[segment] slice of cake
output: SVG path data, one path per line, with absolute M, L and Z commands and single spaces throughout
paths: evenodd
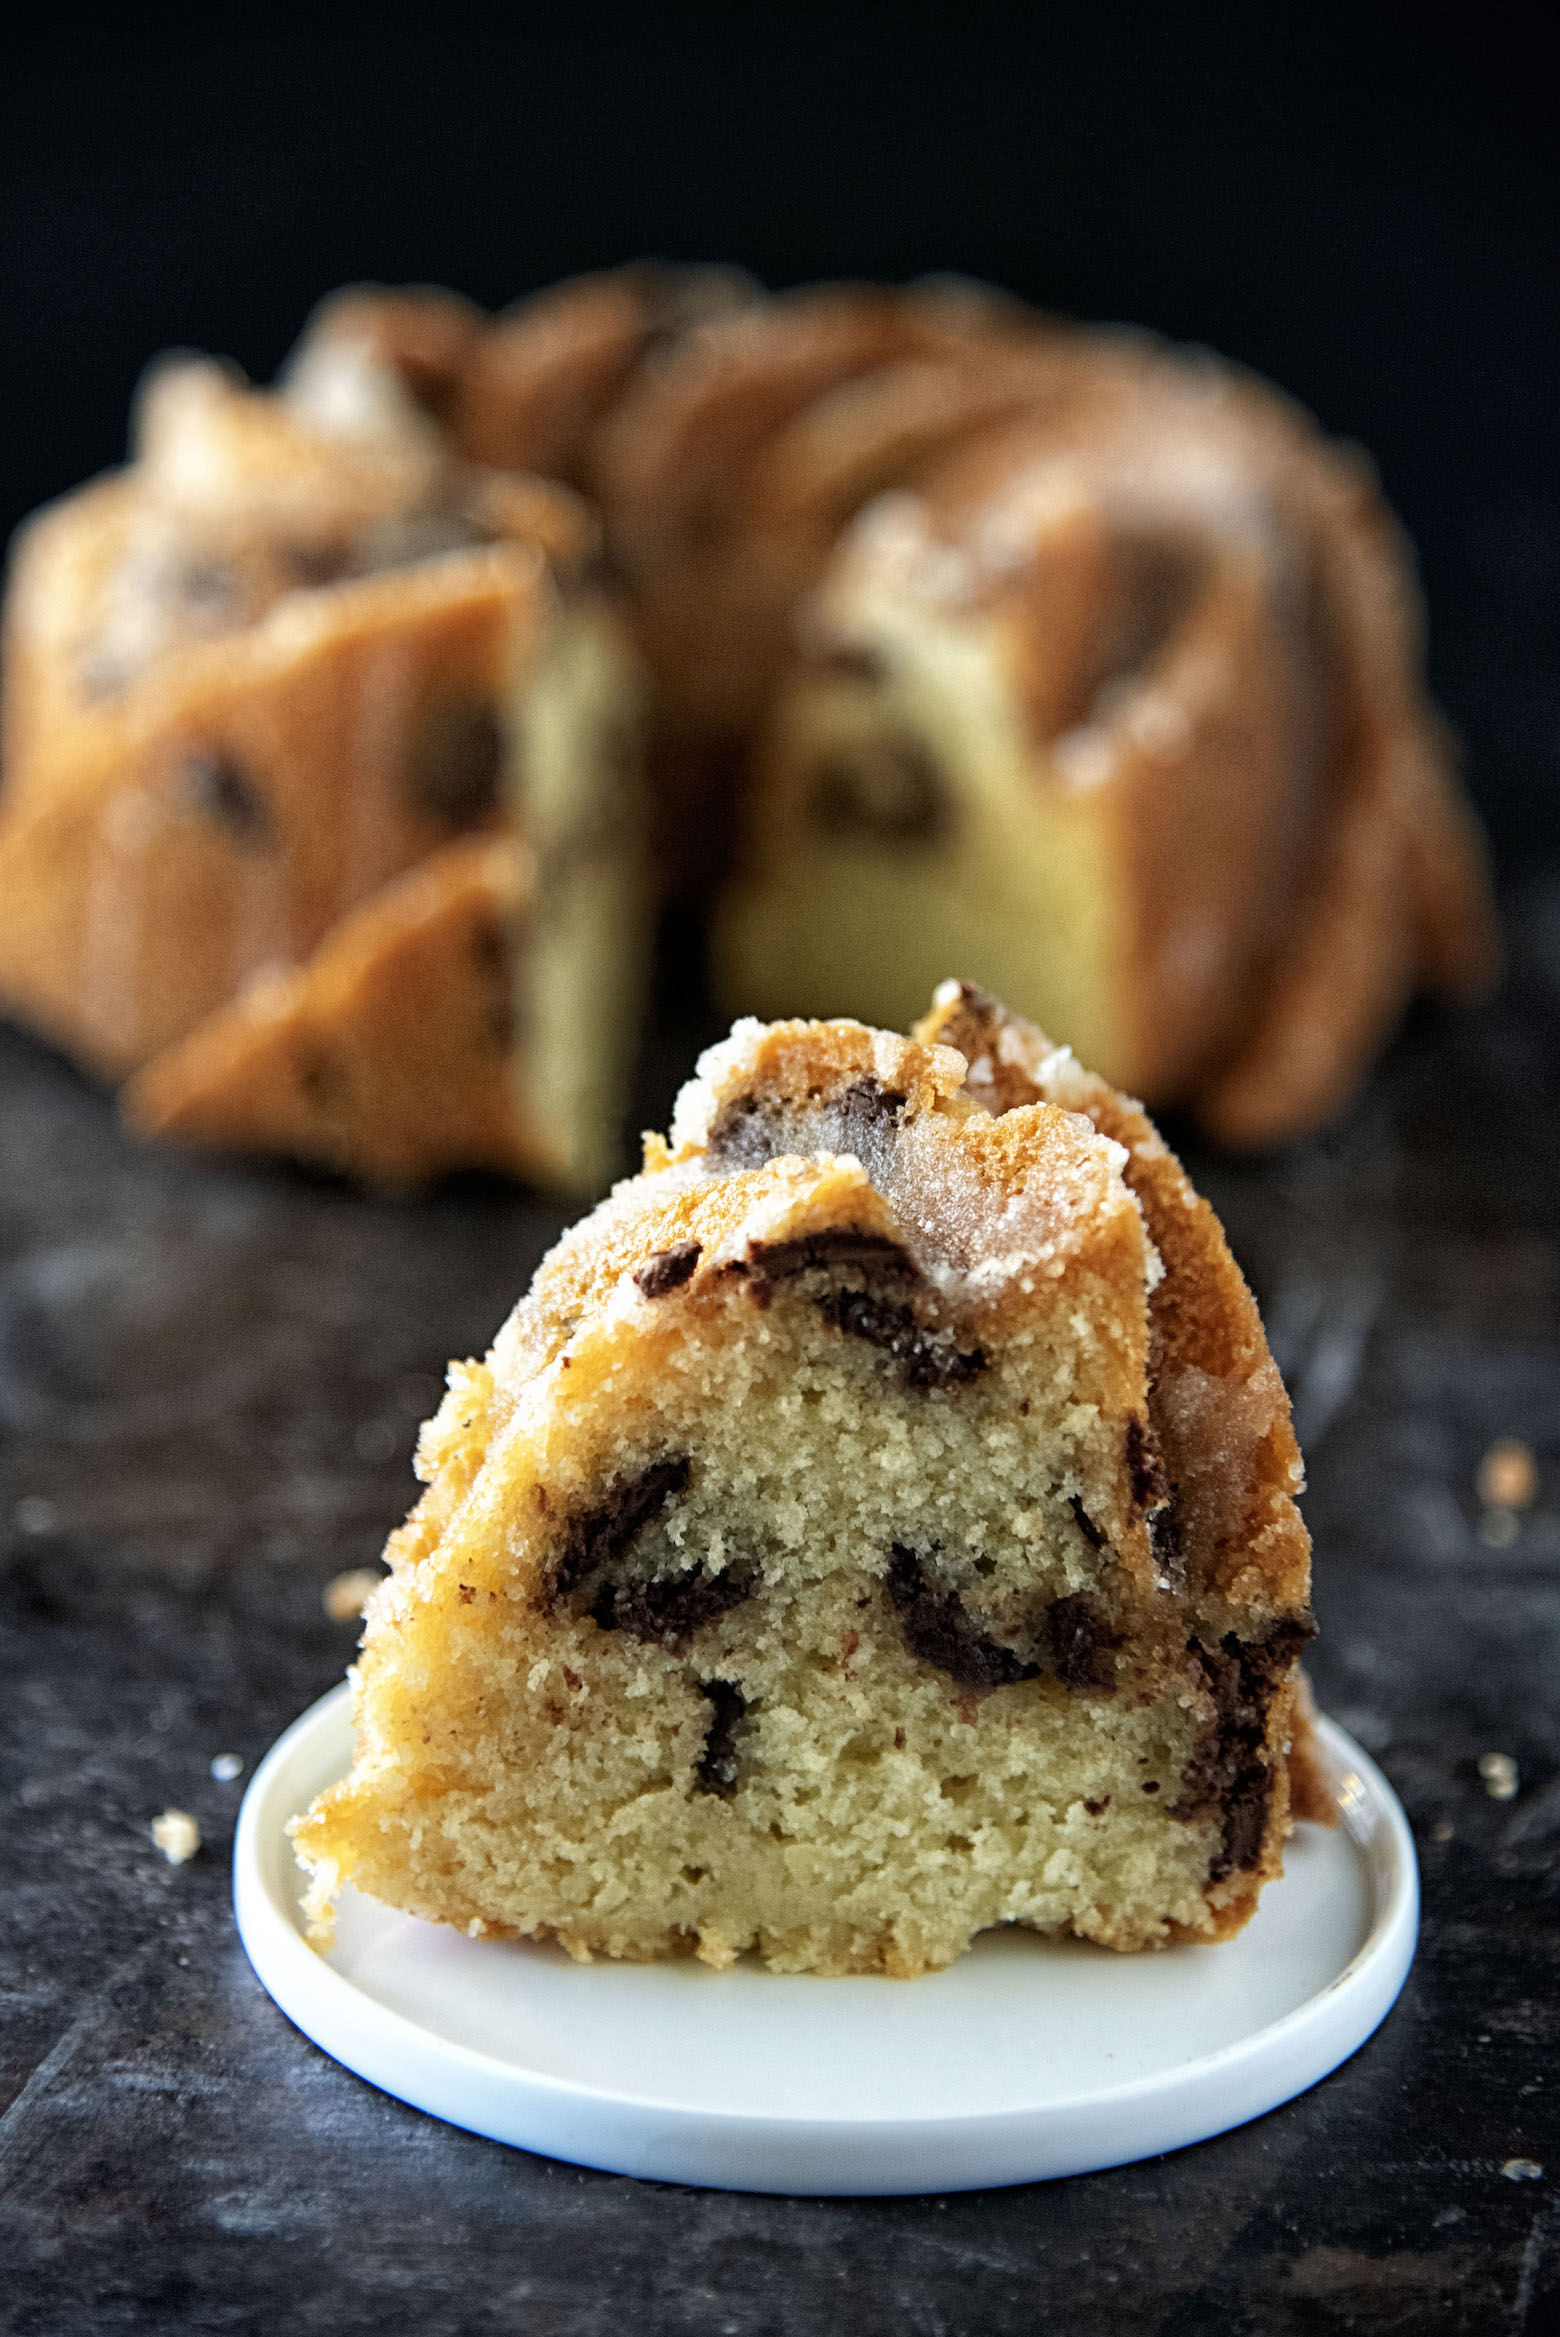
M 576 1956 L 734 1958 L 753 1947 L 778 1970 L 914 1974 L 949 1963 L 984 1928 L 1011 1922 L 1127 1948 L 1231 1934 L 1279 1867 L 1295 1769 L 1308 1810 L 1317 1790 L 1297 1745 L 1300 1651 L 1311 1630 L 1300 1460 L 1254 1306 L 1213 1218 L 1137 1109 L 981 995 L 951 984 L 915 1041 L 844 1022 L 739 1025 L 680 1098 L 669 1142 L 647 1139 L 646 1167 L 559 1243 L 483 1363 L 458 1365 L 418 1453 L 428 1492 L 388 1548 L 393 1572 L 371 1602 L 356 1683 L 355 1764 L 296 1826 L 319 1931 L 342 1884 L 468 1931 L 558 1939 Z
M 19 544 L 7 604 L 5 782 L 0 811 L 0 999 L 102 1075 L 141 1075 L 135 1117 L 193 1142 L 264 1145 L 403 1181 L 459 1164 L 498 1167 L 587 1191 L 607 1181 L 638 1019 L 649 914 L 636 669 L 616 621 L 588 580 L 595 523 L 567 489 L 462 465 L 382 383 L 324 425 L 203 361 L 162 366 L 141 398 L 135 462 L 31 521 Z M 282 996 L 295 1027 L 306 986 L 309 1059 L 346 1061 L 400 1094 L 278 1097 L 276 1046 Z M 487 885 L 486 939 L 461 951 L 440 870 L 478 867 L 465 847 L 498 841 L 528 877 Z M 378 942 L 391 954 L 368 987 L 419 1024 L 414 1049 L 364 1050 L 364 972 Z M 420 997 L 408 983 L 420 949 L 431 983 Z M 425 1078 L 420 1120 L 409 1070 L 415 1053 Z

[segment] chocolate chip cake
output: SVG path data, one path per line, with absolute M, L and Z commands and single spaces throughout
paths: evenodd
M 0 1002 L 112 1078 L 137 1072 L 136 1123 L 210 1141 L 283 1144 L 372 1175 L 381 1156 L 424 1175 L 459 1158 L 599 1186 L 639 1009 L 648 846 L 660 899 L 694 907 L 733 1010 L 909 1018 L 945 964 L 960 963 L 1154 1106 L 1182 1106 L 1225 1143 L 1266 1146 L 1305 1134 L 1345 1103 L 1415 990 L 1464 997 L 1490 980 L 1498 954 L 1480 837 L 1427 698 L 1411 558 L 1365 464 L 1252 376 L 1140 335 L 1065 327 L 971 284 L 835 285 L 772 297 L 734 270 L 635 266 L 551 288 L 494 317 L 442 291 L 353 289 L 321 305 L 273 394 L 188 360 L 158 368 L 140 404 L 135 462 L 37 518 L 19 540 L 8 600 L 0 848 Z M 340 940 L 366 998 L 370 941 L 385 938 L 384 1001 L 407 994 L 405 899 L 377 896 L 448 846 L 503 832 L 530 855 L 524 947 L 512 940 L 514 1049 L 472 1053 L 472 1032 L 497 1032 L 484 942 L 468 972 L 437 1087 L 446 1098 L 469 1062 L 474 1104 L 376 1134 L 363 1031 L 321 1052 L 320 1001 L 339 990 L 315 952 Z M 278 1088 L 281 977 L 310 1005 Z M 446 986 L 454 924 L 436 917 Z
M 561 285 L 491 321 L 440 294 L 348 294 L 324 308 L 294 364 L 295 390 L 319 397 L 352 365 L 398 381 L 461 451 L 570 480 L 591 495 L 650 683 L 654 813 L 663 886 L 718 903 L 714 958 L 729 1004 L 764 1015 L 853 1010 L 898 1023 L 948 962 L 965 965 L 1137 1094 L 1187 1108 L 1226 1143 L 1272 1145 L 1319 1125 L 1347 1099 L 1415 990 L 1467 996 L 1489 980 L 1498 957 L 1480 838 L 1427 699 L 1412 560 L 1366 464 L 1252 375 L 1143 335 L 1065 327 L 970 284 L 836 285 L 773 297 L 721 272 L 638 269 Z
M 7 605 L 4 789 L 0 807 L 0 999 L 103 1076 L 130 1080 L 137 1124 L 195 1141 L 282 1150 L 365 1175 L 412 1182 L 453 1165 L 485 1165 L 590 1190 L 608 1173 L 637 1014 L 648 903 L 638 759 L 639 691 L 619 625 L 585 579 L 596 536 L 590 513 L 565 489 L 456 462 L 407 400 L 381 380 L 318 421 L 204 361 L 158 368 L 141 396 L 134 462 L 39 516 L 18 542 Z
M 848 1022 L 740 1023 L 680 1096 L 669 1140 L 647 1138 L 645 1166 L 558 1244 L 483 1363 L 460 1364 L 418 1450 L 427 1492 L 387 1550 L 392 1572 L 371 1600 L 355 1686 L 355 1761 L 295 1826 L 319 1937 L 342 1885 L 476 1934 L 554 1939 L 579 1958 L 694 1955 L 721 1966 L 753 1948 L 778 1971 L 914 1975 L 949 1963 L 985 1928 L 1010 1923 L 1127 1950 L 1231 1935 L 1275 1873 L 1292 1816 L 1326 1808 L 1307 1747 L 1298 1658 L 1311 1630 L 1299 1452 L 1254 1306 L 1215 1221 L 1139 1109 L 982 993 L 950 983 L 914 1040 Z

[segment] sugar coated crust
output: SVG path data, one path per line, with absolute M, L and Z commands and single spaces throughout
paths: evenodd
M 426 1493 L 391 1543 L 354 1675 L 355 1763 L 295 1827 L 321 1937 L 342 1883 L 471 1932 L 558 1940 L 575 1956 L 734 1958 L 752 1948 L 779 1970 L 915 1974 L 947 1963 L 993 1923 L 1072 1933 L 1120 1950 L 1226 1937 L 1249 1918 L 1295 1814 L 1326 1814 L 1297 1661 L 1312 1628 L 1299 1454 L 1254 1306 L 1216 1223 L 1138 1108 L 969 985 L 948 984 L 914 1039 L 849 1022 L 745 1023 L 702 1059 L 665 1138 L 647 1137 L 644 1169 L 562 1238 L 482 1362 L 460 1363 L 418 1449 Z

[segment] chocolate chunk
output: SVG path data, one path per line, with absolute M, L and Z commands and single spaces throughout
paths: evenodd
M 306 1101 L 315 1110 L 327 1115 L 341 1113 L 350 1103 L 352 1080 L 348 1060 L 332 1049 L 315 1042 L 306 1042 L 300 1049 L 297 1059 L 297 1076 Z
M 1070 1506 L 1076 1522 L 1087 1541 L 1096 1550 L 1104 1548 L 1106 1544 L 1106 1536 L 1089 1516 L 1079 1496 L 1075 1494 L 1070 1497 Z
M 351 572 L 351 562 L 346 547 L 339 543 L 300 543 L 287 546 L 284 553 L 286 565 L 300 587 L 316 588 L 337 582 Z
M 748 1263 L 772 1283 L 815 1269 L 854 1266 L 891 1276 L 920 1280 L 920 1269 L 907 1251 L 890 1237 L 871 1231 L 842 1227 L 780 1242 L 751 1244 L 748 1254 Z
M 700 1683 L 699 1694 L 712 1706 L 712 1715 L 701 1754 L 695 1768 L 695 1790 L 727 1799 L 735 1788 L 739 1768 L 738 1733 L 749 1708 L 748 1701 L 736 1684 L 718 1679 Z
M 1194 1638 L 1189 1644 L 1188 1672 L 1193 1685 L 1212 1696 L 1216 1717 L 1199 1742 L 1183 1775 L 1181 1795 L 1168 1814 L 1197 1821 L 1222 1812 L 1221 1844 L 1209 1867 L 1210 1883 L 1256 1863 L 1266 1830 L 1273 1772 L 1262 1751 L 1272 1698 L 1315 1629 L 1309 1617 L 1280 1624 L 1261 1641 L 1243 1642 L 1231 1632 L 1212 1650 Z
M 751 1594 L 754 1578 L 751 1568 L 737 1565 L 718 1573 L 702 1568 L 664 1578 L 604 1584 L 589 1612 L 601 1629 L 627 1631 L 633 1638 L 678 1652 L 697 1629 L 731 1611 Z
M 474 696 L 456 696 L 436 701 L 425 708 L 408 741 L 402 773 L 402 791 L 409 808 L 455 831 L 477 829 L 491 822 L 497 811 L 507 746 L 498 710 L 490 700 Z
M 779 1154 L 815 1149 L 867 1157 L 874 1145 L 893 1135 L 909 1098 L 904 1093 L 886 1088 L 864 1076 L 830 1097 L 818 1092 L 798 1101 L 741 1094 L 730 1098 L 717 1114 L 705 1144 L 708 1165 L 728 1171 L 760 1167 Z M 804 1131 L 797 1125 L 805 1116 L 812 1124 Z
M 978 1630 L 955 1592 L 940 1592 L 928 1578 L 922 1558 L 909 1548 L 894 1544 L 886 1584 L 910 1652 L 939 1668 L 960 1687 L 982 1692 L 1038 1676 L 1039 1665 L 1025 1662 L 1015 1651 Z
M 866 1149 L 887 1136 L 895 1135 L 909 1098 L 905 1093 L 881 1086 L 876 1080 L 864 1077 L 849 1084 L 831 1103 L 827 1113 L 830 1149 L 865 1156 Z
M 781 1108 L 773 1102 L 740 1095 L 727 1100 L 715 1117 L 706 1140 L 706 1161 L 711 1168 L 729 1172 L 760 1167 L 784 1149 L 780 1133 Z
M 657 1299 L 682 1286 L 693 1275 L 702 1252 L 702 1244 L 690 1239 L 653 1254 L 632 1274 L 633 1283 L 647 1299 Z
M 930 1331 L 919 1325 L 912 1308 L 857 1290 L 838 1290 L 818 1299 L 819 1311 L 835 1329 L 884 1350 L 897 1360 L 906 1386 L 927 1388 L 966 1385 L 987 1367 L 982 1349 L 956 1350 L 950 1333 Z
M 636 1476 L 614 1486 L 600 1506 L 572 1521 L 540 1604 L 548 1612 L 596 1571 L 624 1558 L 643 1527 L 675 1496 L 686 1489 L 692 1471 L 689 1456 L 681 1455 L 653 1463 Z
M 239 577 L 228 562 L 192 556 L 179 566 L 174 579 L 175 594 L 188 608 L 200 612 L 208 619 L 231 618 L 236 621 L 242 613 L 245 595 Z
M 943 772 L 919 740 L 882 738 L 863 745 L 853 757 L 834 755 L 819 765 L 813 779 L 808 809 L 811 822 L 824 834 L 838 841 L 927 845 L 944 835 L 949 825 L 949 789 Z
M 1162 1506 L 1169 1498 L 1170 1490 L 1152 1432 L 1140 1416 L 1134 1415 L 1127 1423 L 1125 1435 L 1125 1458 L 1132 1500 L 1136 1509 L 1145 1514 Z
M 1069 1690 L 1102 1693 L 1114 1691 L 1116 1677 L 1113 1654 L 1122 1643 L 1094 1599 L 1086 1593 L 1074 1593 L 1056 1600 L 1049 1610 L 1048 1629 L 1058 1676 Z
M 873 684 L 881 683 L 887 676 L 889 669 L 888 660 L 879 648 L 865 643 L 840 641 L 830 644 L 818 652 L 817 661 L 822 670 L 833 676 Z
M 517 1028 L 516 1006 L 511 977 L 511 960 L 507 935 L 497 921 L 483 916 L 473 925 L 470 941 L 478 978 L 487 995 L 480 1003 L 481 1036 L 498 1052 L 508 1055 L 514 1047 Z
M 229 756 L 213 752 L 198 752 L 186 757 L 179 769 L 179 787 L 188 806 L 221 825 L 235 840 L 247 847 L 259 847 L 274 842 L 274 827 L 268 807 L 241 766 Z
M 1147 1521 L 1149 1540 L 1157 1562 L 1166 1574 L 1175 1575 L 1180 1572 L 1183 1552 L 1181 1522 L 1175 1499 L 1178 1488 L 1172 1487 L 1169 1501 L 1162 1507 L 1152 1512 Z

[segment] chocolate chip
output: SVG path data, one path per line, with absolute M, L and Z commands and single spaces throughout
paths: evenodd
M 676 1495 L 687 1489 L 692 1463 L 686 1454 L 653 1463 L 636 1476 L 618 1483 L 595 1509 L 571 1521 L 549 1582 L 537 1604 L 548 1612 L 597 1571 L 623 1558 L 644 1526 Z
M 978 1631 L 955 1591 L 939 1591 L 929 1579 L 923 1559 L 909 1547 L 894 1544 L 886 1584 L 910 1652 L 938 1668 L 962 1688 L 983 1692 L 1038 1676 L 1039 1665 L 1026 1662 L 1011 1648 Z
M 517 1021 L 508 938 L 499 923 L 483 916 L 471 929 L 471 947 L 478 980 L 488 995 L 480 1004 L 481 1037 L 496 1051 L 508 1055 L 515 1045 Z
M 853 1153 L 867 1160 L 873 1147 L 894 1136 L 909 1098 L 864 1076 L 830 1097 L 819 1093 L 797 1101 L 748 1095 L 732 1096 L 717 1114 L 705 1143 L 707 1164 L 728 1171 L 761 1167 L 778 1155 L 813 1149 Z M 804 1129 L 798 1126 L 805 1116 L 812 1124 Z
M 917 739 L 883 739 L 864 745 L 853 757 L 835 756 L 820 764 L 814 776 L 808 807 L 810 820 L 824 834 L 837 841 L 926 845 L 938 840 L 949 827 L 949 793 L 943 772 Z
M 888 661 L 880 649 L 864 643 L 843 641 L 830 644 L 818 652 L 817 664 L 831 676 L 873 684 L 882 683 L 889 671 Z
M 854 1153 L 863 1158 L 867 1148 L 887 1136 L 895 1135 L 909 1098 L 904 1092 L 883 1087 L 876 1080 L 864 1077 L 848 1084 L 832 1102 L 828 1112 L 830 1150 Z
M 1148 1516 L 1147 1527 L 1151 1547 L 1157 1564 L 1163 1574 L 1173 1582 L 1184 1583 L 1185 1576 L 1181 1520 L 1176 1498 L 1179 1488 L 1171 1486 L 1169 1502 Z
M 702 1567 L 682 1574 L 649 1580 L 605 1583 L 590 1610 L 592 1618 L 602 1630 L 625 1630 L 635 1639 L 679 1653 L 695 1631 L 741 1604 L 753 1591 L 753 1569 L 736 1564 L 716 1573 Z
M 1073 1593 L 1055 1601 L 1048 1612 L 1047 1626 L 1058 1675 L 1068 1690 L 1109 1694 L 1117 1684 L 1113 1655 L 1121 1642 L 1096 1602 L 1088 1593 Z
M 316 1043 L 307 1043 L 297 1057 L 297 1076 L 306 1101 L 317 1111 L 327 1114 L 342 1111 L 349 1099 L 351 1080 L 346 1061 L 334 1051 Z
M 845 1335 L 859 1338 L 895 1357 L 905 1385 L 920 1388 L 947 1387 L 968 1384 L 987 1367 L 984 1352 L 978 1347 L 962 1352 L 955 1347 L 951 1333 L 930 1331 L 919 1324 L 911 1306 L 895 1303 L 858 1289 L 829 1292 L 816 1302 L 826 1321 Z
M 455 831 L 477 829 L 491 822 L 497 811 L 507 746 L 498 710 L 491 701 L 473 696 L 458 696 L 436 701 L 424 709 L 407 743 L 402 779 L 403 797 L 411 809 Z
M 1086 1798 L 1083 1805 L 1087 1814 L 1094 1817 L 1101 1816 L 1109 1806 L 1112 1797 L 1108 1794 L 1098 1799 Z
M 1170 1489 L 1162 1466 L 1156 1441 L 1146 1422 L 1139 1415 L 1133 1415 L 1127 1422 L 1125 1434 L 1125 1457 L 1132 1501 L 1139 1513 L 1146 1513 L 1160 1507 L 1169 1499 Z
M 749 1708 L 748 1700 L 734 1683 L 718 1679 L 700 1683 L 699 1693 L 713 1708 L 701 1755 L 695 1767 L 695 1789 L 702 1793 L 728 1799 L 735 1787 L 739 1770 L 738 1733 Z
M 178 780 L 181 793 L 189 807 L 223 827 L 234 840 L 250 848 L 270 844 L 275 836 L 270 810 L 241 766 L 232 757 L 212 752 L 197 752 L 186 757 L 179 767 Z
M 702 1243 L 690 1239 L 653 1254 L 632 1274 L 633 1283 L 647 1299 L 658 1299 L 686 1283 L 696 1270 L 702 1251 Z
M 1070 1506 L 1077 1525 L 1090 1545 L 1097 1550 L 1106 1546 L 1106 1536 L 1089 1516 L 1080 1497 L 1075 1494 L 1070 1497 Z
M 859 1267 L 890 1276 L 920 1280 L 920 1270 L 907 1251 L 891 1237 L 867 1230 L 842 1227 L 774 1243 L 755 1242 L 749 1246 L 748 1264 L 773 1283 L 819 1268 Z
M 286 547 L 283 555 L 287 568 L 299 587 L 316 588 L 339 581 L 351 571 L 350 558 L 345 545 L 325 543 L 317 544 L 296 543 Z
M 1211 1884 L 1256 1863 L 1266 1831 L 1273 1775 L 1263 1749 L 1271 1700 L 1315 1629 L 1308 1616 L 1281 1624 L 1259 1641 L 1243 1642 L 1231 1632 L 1212 1650 L 1194 1638 L 1188 1645 L 1188 1673 L 1193 1685 L 1212 1696 L 1216 1718 L 1205 1731 L 1183 1773 L 1181 1794 L 1168 1813 L 1174 1817 L 1199 1821 L 1222 1812 L 1221 1842 L 1208 1870 Z
M 180 564 L 174 579 L 174 591 L 187 607 L 203 613 L 208 617 L 233 616 L 242 611 L 244 595 L 238 575 L 228 563 L 210 559 L 192 558 Z

